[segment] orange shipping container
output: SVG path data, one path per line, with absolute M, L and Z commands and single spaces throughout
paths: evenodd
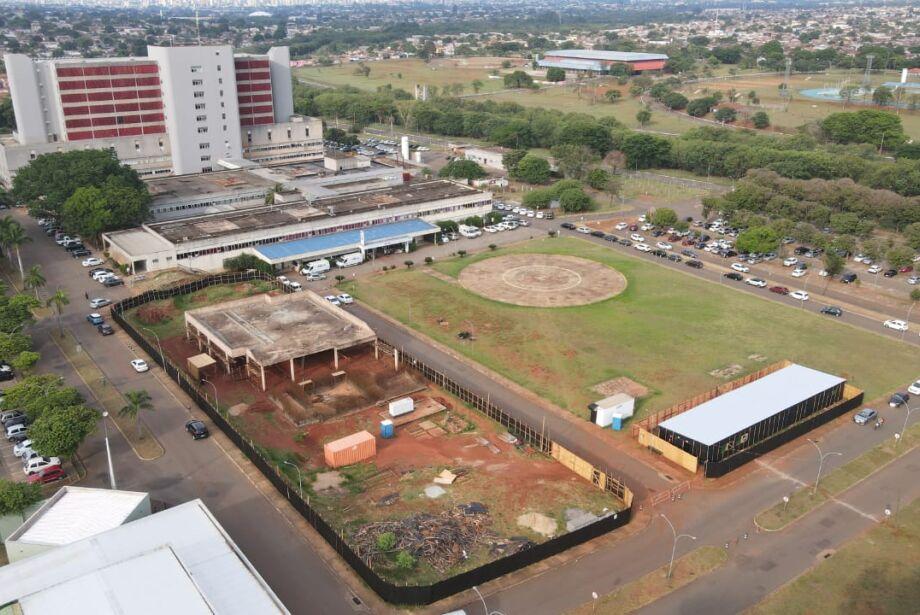
M 324 445 L 325 460 L 328 466 L 335 468 L 360 462 L 376 456 L 376 439 L 372 434 L 365 430 L 328 443 Z

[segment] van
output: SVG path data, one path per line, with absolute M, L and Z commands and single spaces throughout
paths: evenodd
M 323 259 L 312 261 L 305 264 L 301 271 L 302 275 L 306 275 L 323 273 L 329 271 L 331 267 L 328 260 Z
M 340 257 L 335 261 L 335 265 L 340 268 L 355 266 L 361 264 L 364 259 L 364 255 L 359 252 L 347 254 Z
M 459 232 L 461 236 L 468 238 L 473 238 L 481 236 L 482 232 L 479 228 L 471 226 L 463 225 L 459 225 Z

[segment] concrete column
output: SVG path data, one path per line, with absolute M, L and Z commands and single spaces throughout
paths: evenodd
M 292 382 L 296 382 L 295 375 L 295 369 L 294 358 L 290 358 L 290 373 Z
M 231 358 L 228 353 L 225 353 L 225 360 L 227 375 L 231 375 Z
M 265 374 L 264 366 L 260 364 L 261 379 L 261 383 L 263 392 L 266 391 L 266 387 Z
M 399 353 L 398 349 L 394 348 L 393 350 L 394 362 L 394 368 L 397 372 L 399 368 Z
M 374 342 L 375 360 L 379 360 L 379 348 L 377 339 L 375 339 Z
M 339 359 L 338 352 L 336 347 L 333 348 L 334 356 L 334 366 L 337 371 L 339 367 Z

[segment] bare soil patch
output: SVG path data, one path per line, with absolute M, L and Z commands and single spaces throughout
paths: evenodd
M 459 275 L 460 284 L 466 289 L 489 299 L 511 304 L 532 307 L 564 307 L 586 305 L 614 297 L 626 289 L 626 277 L 614 269 L 598 262 L 573 256 L 542 254 L 516 254 L 486 259 L 464 268 Z

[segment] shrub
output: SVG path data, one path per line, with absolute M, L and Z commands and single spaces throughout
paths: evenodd
M 397 540 L 395 533 L 391 532 L 385 532 L 378 535 L 376 542 L 379 549 L 383 551 L 387 551 L 391 550 L 396 546 Z
M 434 261 L 433 257 L 429 256 L 426 256 L 424 260 L 425 263 L 430 265 L 430 264 L 434 262 Z
M 413 569 L 416 563 L 416 560 L 411 554 L 406 551 L 400 551 L 396 557 L 396 564 L 399 569 L 408 570 Z

